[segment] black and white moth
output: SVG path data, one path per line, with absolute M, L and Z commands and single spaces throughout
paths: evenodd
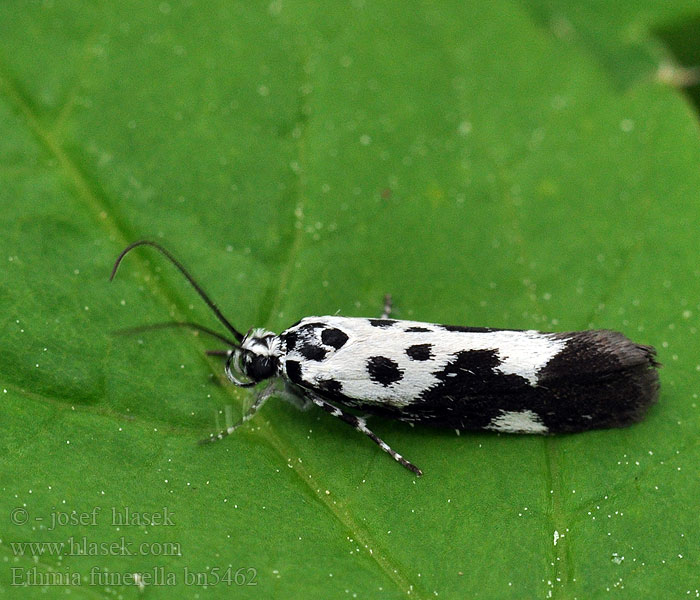
M 243 336 L 229 321 L 179 261 L 157 242 L 142 240 L 129 245 L 117 258 L 110 279 L 114 276 L 124 256 L 136 246 L 154 246 L 178 268 L 234 338 L 230 339 L 196 323 L 164 323 L 154 327 L 177 325 L 196 329 L 226 342 L 230 349 L 210 352 L 226 357 L 225 374 L 234 385 L 250 388 L 265 380 L 284 379 L 286 390 L 308 404 L 312 403 L 363 433 L 406 468 L 420 476 L 423 472 L 395 451 L 368 428 L 364 417 L 353 414 L 353 410 L 407 422 L 461 430 L 486 430 L 511 433 L 549 434 L 628 426 L 641 420 L 658 395 L 659 383 L 654 347 L 637 344 L 615 330 L 593 330 L 561 333 L 454 326 L 390 319 L 389 296 L 381 319 L 328 316 L 305 317 L 279 334 L 256 327 Z M 239 422 L 203 441 L 222 439 L 251 418 L 275 389 L 269 386 L 255 401 Z

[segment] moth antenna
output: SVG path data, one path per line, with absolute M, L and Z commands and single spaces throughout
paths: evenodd
M 205 353 L 210 356 L 216 356 L 227 357 L 233 352 L 230 350 L 220 350 L 216 349 L 218 350 L 206 350 Z
M 191 322 L 185 322 L 174 321 L 168 322 L 157 323 L 116 330 L 112 334 L 123 335 L 138 333 L 145 331 L 177 327 L 182 327 L 195 330 L 216 338 L 234 348 L 240 347 L 236 342 L 207 327 Z
M 123 258 L 133 249 L 139 246 L 146 245 L 154 247 L 166 257 L 184 276 L 200 296 L 213 312 L 218 319 L 233 335 L 237 342 L 241 342 L 244 336 L 229 322 L 216 305 L 202 288 L 194 279 L 183 265 L 167 250 L 162 246 L 156 242 L 148 240 L 141 240 L 131 244 L 124 249 L 117 258 L 113 267 L 110 277 L 110 281 L 112 281 Z

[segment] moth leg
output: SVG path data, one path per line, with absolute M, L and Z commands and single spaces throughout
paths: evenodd
M 384 305 L 383 312 L 381 316 L 382 319 L 388 319 L 392 311 L 393 305 L 392 298 L 391 294 L 384 294 Z
M 304 390 L 305 393 L 312 402 L 333 416 L 337 417 L 367 436 L 399 463 L 411 471 L 418 476 L 422 476 L 422 471 L 394 450 L 380 438 L 369 429 L 364 418 L 356 416 L 333 405 L 309 390 Z
M 301 411 L 308 411 L 314 403 L 307 397 L 302 389 L 297 386 L 295 386 L 284 380 L 284 385 L 276 394 L 279 398 L 291 404 Z
M 274 393 L 275 389 L 275 382 L 271 382 L 258 396 L 250 407 L 238 422 L 222 430 L 215 434 L 210 434 L 210 436 L 199 441 L 199 444 L 204 444 L 220 440 L 229 435 L 252 418 L 256 413 Z

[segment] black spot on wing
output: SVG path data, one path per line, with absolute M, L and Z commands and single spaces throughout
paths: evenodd
M 406 332 L 417 332 L 424 333 L 431 332 L 434 330 L 425 327 L 417 326 L 413 326 L 403 330 Z
M 288 378 L 294 383 L 299 385 L 303 385 L 302 372 L 301 365 L 299 361 L 293 360 L 285 360 L 285 367 L 287 374 Z
M 368 319 L 370 325 L 374 327 L 385 328 L 393 326 L 397 321 L 389 319 Z
M 324 328 L 328 326 L 326 323 L 320 322 L 311 322 L 309 323 L 305 323 L 301 329 L 313 330 L 321 328 Z
M 298 334 L 294 331 L 287 331 L 289 332 L 284 332 L 279 336 L 283 341 L 287 352 L 294 350 L 297 344 L 299 339 Z
M 318 382 L 318 387 L 319 389 L 332 394 L 336 394 L 341 392 L 342 388 L 342 384 L 338 381 L 334 379 L 326 379 Z
M 510 330 L 506 330 L 493 328 L 477 327 L 456 326 L 452 325 L 440 325 L 439 327 L 444 330 L 448 331 L 457 332 L 484 333 L 496 331 L 512 331 Z
M 349 339 L 347 335 L 339 329 L 330 327 L 323 330 L 321 335 L 321 339 L 323 343 L 336 349 L 340 349 Z
M 432 388 L 427 393 L 438 394 L 443 393 L 449 395 L 455 394 L 462 395 L 466 392 L 473 394 L 487 392 L 492 394 L 498 390 L 511 391 L 523 385 L 529 385 L 526 379 L 514 374 L 504 375 L 497 370 L 501 363 L 496 349 L 482 349 L 480 350 L 466 350 L 456 353 L 455 357 L 441 369 L 433 374 L 441 383 L 437 388 Z
M 366 366 L 371 380 L 380 384 L 386 387 L 402 379 L 403 375 L 403 371 L 399 367 L 397 363 L 389 358 L 381 356 L 373 356 L 368 359 Z
M 289 329 L 294 329 L 294 333 L 296 333 L 300 339 L 305 339 L 314 337 L 316 330 L 321 329 L 327 328 L 329 326 L 327 324 L 319 322 L 309 322 Z
M 433 356 L 432 351 L 432 344 L 419 344 L 413 345 L 406 349 L 406 353 L 411 359 L 419 361 L 427 361 Z
M 321 361 L 328 355 L 328 351 L 320 346 L 311 342 L 304 342 L 297 350 L 303 357 L 309 360 L 317 361 Z
M 513 405 L 520 410 L 523 397 L 519 396 L 518 390 L 532 389 L 526 379 L 516 375 L 504 375 L 496 370 L 502 362 L 498 357 L 496 349 L 464 350 L 456 353 L 444 367 L 433 373 L 438 382 L 423 392 L 406 410 L 411 413 L 411 420 L 460 429 L 483 429 L 504 410 L 511 410 Z
M 315 332 L 317 329 L 326 327 L 324 323 L 315 322 L 300 324 L 303 321 L 299 321 L 280 334 L 280 338 L 283 340 L 287 352 L 295 350 L 302 341 L 306 341 L 315 337 Z

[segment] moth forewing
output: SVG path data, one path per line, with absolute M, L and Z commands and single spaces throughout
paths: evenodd
M 603 330 L 562 333 L 456 327 L 410 321 L 333 317 L 307 317 L 280 334 L 284 355 L 281 362 L 284 375 L 296 384 L 340 405 L 405 421 L 464 430 L 483 429 L 517 433 L 560 433 L 629 425 L 641 419 L 659 393 L 654 348 L 636 344 L 618 332 Z

